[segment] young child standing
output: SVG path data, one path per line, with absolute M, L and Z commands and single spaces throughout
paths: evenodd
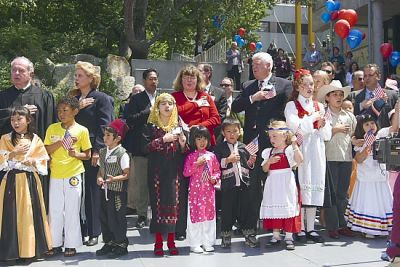
M 273 230 L 273 236 L 269 243 L 273 245 L 280 243 L 280 230 L 286 231 L 285 241 L 287 250 L 294 250 L 293 233 L 298 233 L 301 229 L 301 223 L 299 194 L 292 168 L 299 165 L 302 162 L 303 158 L 296 141 L 296 137 L 292 134 L 284 121 L 273 121 L 269 126 L 268 132 L 269 138 L 273 148 L 266 148 L 261 154 L 263 159 L 262 168 L 264 172 L 268 172 L 268 176 L 265 183 L 263 197 L 260 210 L 260 218 L 263 219 L 264 228 L 268 230 Z
M 178 205 L 180 181 L 183 177 L 182 176 L 184 160 L 184 156 L 187 150 L 186 142 L 186 138 L 179 124 L 178 113 L 175 100 L 169 93 L 163 93 L 157 97 L 149 116 L 148 121 L 143 134 L 144 139 L 143 146 L 143 150 L 148 156 L 148 174 L 149 196 L 152 212 L 152 217 L 150 225 L 150 232 L 155 234 L 154 255 L 159 256 L 164 256 L 163 245 L 163 234 L 167 234 L 167 244 L 170 255 L 178 255 L 179 252 L 175 244 L 175 228 L 178 217 Z
M 67 96 L 58 101 L 57 111 L 60 122 L 52 124 L 47 129 L 44 143 L 51 158 L 50 168 L 51 172 L 49 191 L 49 219 L 54 248 L 47 254 L 50 256 L 62 252 L 62 244 L 65 247 L 64 256 L 69 257 L 76 255 L 76 248 L 82 245 L 82 240 L 80 222 L 80 217 L 82 186 L 82 176 L 85 170 L 82 161 L 90 158 L 90 153 L 91 145 L 87 128 L 75 122 L 75 117 L 79 111 L 79 102 L 75 97 Z
M 241 227 L 247 245 L 251 247 L 257 247 L 256 233 L 251 226 L 251 219 L 249 215 L 250 197 L 249 184 L 250 186 L 250 169 L 254 168 L 256 156 L 251 156 L 249 152 L 245 149 L 245 145 L 238 140 L 241 128 L 239 120 L 228 116 L 223 122 L 221 127 L 223 136 L 225 137 L 225 141 L 216 146 L 214 152 L 217 157 L 221 167 L 221 232 L 222 240 L 221 247 L 230 249 L 231 245 L 232 228 L 237 218 Z
M 314 88 L 313 78 L 308 70 L 299 69 L 295 72 L 294 81 L 294 89 L 291 97 L 292 101 L 288 102 L 285 108 L 284 112 L 288 126 L 297 136 L 301 140 L 300 149 L 305 159 L 298 169 L 298 177 L 302 199 L 302 221 L 301 232 L 297 234 L 297 240 L 304 243 L 307 239 L 314 242 L 323 242 L 322 238 L 315 230 L 315 220 L 317 207 L 321 207 L 324 202 L 325 179 L 326 169 L 325 142 L 331 139 L 331 125 L 327 123 L 324 117 L 324 108 L 322 104 L 312 100 Z
M 214 186 L 220 177 L 220 170 L 218 161 L 214 153 L 207 151 L 210 146 L 211 137 L 208 129 L 202 125 L 198 127 L 193 127 L 190 132 L 190 145 L 193 152 L 186 157 L 183 175 L 190 178 L 188 202 L 189 207 L 188 212 L 187 236 L 192 252 L 197 253 L 210 252 L 214 251 L 213 246 L 216 240 L 216 227 L 215 190 Z
M 354 189 L 347 208 L 346 213 L 347 225 L 354 231 L 364 233 L 366 238 L 373 238 L 377 235 L 382 236 L 387 236 L 391 230 L 393 214 L 392 216 L 393 199 L 388 180 L 387 181 L 385 166 L 384 164 L 379 164 L 378 161 L 373 159 L 372 152 L 372 144 L 365 144 L 361 147 L 355 147 L 354 149 L 356 152 L 355 159 L 358 163 L 357 168 L 357 177 Z M 368 135 L 376 135 L 378 127 L 373 117 L 367 113 L 359 117 L 354 135 L 358 139 L 368 139 Z
M 13 129 L 11 133 L 3 135 L 0 141 L 0 170 L 7 171 L 1 183 L 0 190 L 0 261 L 5 261 L 23 258 L 29 258 L 38 257 L 52 249 L 51 236 L 46 213 L 41 182 L 38 174 L 47 175 L 47 164 L 48 156 L 44 146 L 41 140 L 37 135 L 33 133 L 31 126 L 32 118 L 28 109 L 21 107 L 16 107 L 11 110 L 11 125 Z
M 105 128 L 103 139 L 106 147 L 99 150 L 99 170 L 97 178 L 97 184 L 102 187 L 100 199 L 100 218 L 103 241 L 105 243 L 101 249 L 96 251 L 96 256 L 102 256 L 106 255 L 110 258 L 115 258 L 124 255 L 128 253 L 127 247 L 129 242 L 126 236 L 127 230 L 126 210 L 127 202 L 127 192 L 129 168 L 129 156 L 126 151 L 120 144 L 128 131 L 128 127 L 122 119 L 115 119 L 109 126 Z
M 351 172 L 352 172 L 352 151 L 351 136 L 355 129 L 356 125 L 356 119 L 353 114 L 343 109 L 342 105 L 344 99 L 350 94 L 350 87 L 342 87 L 341 83 L 337 80 L 333 80 L 329 85 L 325 85 L 321 87 L 318 93 L 318 100 L 322 103 L 326 102 L 328 106 L 326 111 L 330 116 L 329 122 L 332 126 L 332 138 L 326 143 L 326 150 L 327 166 L 330 173 L 328 177 L 329 181 L 333 188 L 325 192 L 325 198 L 336 200 L 330 203 L 329 207 L 325 207 L 325 221 L 329 237 L 337 240 L 341 235 L 349 237 L 354 236 L 354 233 L 349 230 L 344 216 L 347 204 L 347 192 L 349 188 Z

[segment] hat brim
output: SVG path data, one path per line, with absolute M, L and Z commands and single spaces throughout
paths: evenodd
M 317 100 L 322 103 L 325 103 L 325 96 L 331 92 L 336 91 L 343 91 L 344 93 L 344 99 L 346 99 L 350 93 L 351 89 L 350 86 L 342 87 L 337 87 L 330 84 L 326 85 L 325 85 L 320 88 L 317 95 Z

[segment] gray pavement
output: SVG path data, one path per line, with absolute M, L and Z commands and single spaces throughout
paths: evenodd
M 283 246 L 274 248 L 265 246 L 272 234 L 267 233 L 259 235 L 260 247 L 252 249 L 246 246 L 242 237 L 234 237 L 231 250 L 221 249 L 220 244 L 221 240 L 217 239 L 216 252 L 207 254 L 194 254 L 189 252 L 187 241 L 177 241 L 177 245 L 180 251 L 180 256 L 166 256 L 159 258 L 153 256 L 153 237 L 149 232 L 147 227 L 139 230 L 134 228 L 136 216 L 128 216 L 129 254 L 119 259 L 96 258 L 95 251 L 104 245 L 100 242 L 97 246 L 91 247 L 83 246 L 79 248 L 77 256 L 72 258 L 65 258 L 61 255 L 47 259 L 24 264 L 29 266 L 40 267 L 73 266 L 93 266 L 97 267 L 108 266 L 122 267 L 126 266 L 135 267 L 151 267 L 155 266 L 170 267 L 190 266 L 195 267 L 229 267 L 250 266 L 255 267 L 259 266 L 274 267 L 288 266 L 299 267 L 317 266 L 326 267 L 373 267 L 388 266 L 388 263 L 380 260 L 381 252 L 385 249 L 386 239 L 366 239 L 361 237 L 351 238 L 342 238 L 338 240 L 329 239 L 324 232 L 321 232 L 327 242 L 323 244 L 310 244 L 302 245 L 296 244 L 295 251 L 286 251 Z

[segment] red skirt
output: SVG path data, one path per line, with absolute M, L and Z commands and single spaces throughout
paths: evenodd
M 298 216 L 290 218 L 278 219 L 263 219 L 263 225 L 264 229 L 268 230 L 277 229 L 284 230 L 282 231 L 292 233 L 296 233 L 300 232 L 301 228 L 301 214 L 298 215 Z

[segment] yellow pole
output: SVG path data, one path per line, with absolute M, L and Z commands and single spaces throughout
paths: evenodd
M 295 7 L 295 31 L 296 51 L 296 62 L 295 60 L 296 69 L 300 69 L 302 66 L 302 41 L 301 22 L 301 2 L 300 0 L 296 0 Z
M 308 8 L 308 38 L 309 44 L 311 43 L 315 43 L 315 33 L 313 31 L 313 9 L 312 5 L 309 5 Z

